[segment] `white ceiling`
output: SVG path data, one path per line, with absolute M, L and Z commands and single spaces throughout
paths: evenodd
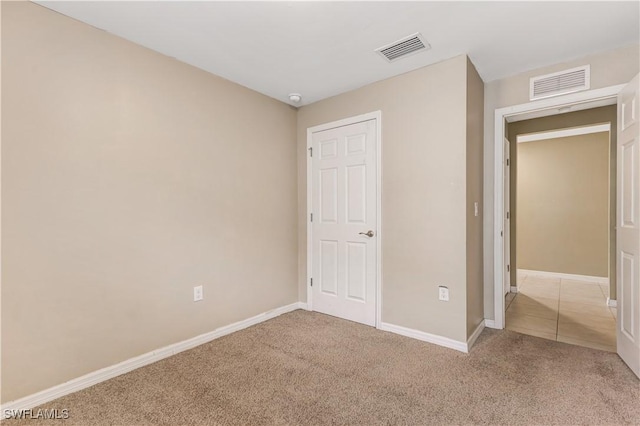
M 302 105 L 307 104 L 464 53 L 468 54 L 484 81 L 490 81 L 539 67 L 638 42 L 640 37 L 640 2 L 279 2 L 231 2 L 181 1 L 151 2 L 117 1 L 36 1 L 44 6 L 287 103 L 289 93 L 297 92 L 303 95 Z M 381 58 L 374 49 L 419 31 L 431 45 L 430 50 L 390 63 Z

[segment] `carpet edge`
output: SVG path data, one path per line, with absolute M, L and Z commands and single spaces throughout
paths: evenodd
M 172 344 L 159 348 L 138 356 L 130 358 L 117 364 L 111 365 L 49 388 L 6 403 L 0 406 L 2 417 L 20 410 L 27 410 L 48 402 L 89 387 L 153 363 L 227 335 L 274 318 L 283 314 L 299 309 L 308 310 L 307 304 L 302 302 L 295 302 L 290 304 L 264 312 L 249 318 L 221 327 L 209 332 Z

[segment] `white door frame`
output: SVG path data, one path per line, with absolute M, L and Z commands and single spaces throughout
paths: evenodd
M 494 320 L 491 328 L 503 329 L 505 325 L 505 317 L 503 288 L 504 278 L 504 245 L 501 233 L 504 221 L 504 191 L 503 172 L 505 127 L 504 121 L 521 114 L 552 109 L 594 101 L 615 98 L 625 85 L 625 84 L 570 94 L 553 98 L 544 99 L 507 107 L 495 109 L 494 134 L 494 261 Z
M 511 252 L 510 237 L 511 233 L 510 226 L 511 221 L 508 217 L 504 224 L 505 226 L 503 234 L 506 237 L 502 240 L 507 242 L 506 247 L 503 252 L 503 256 L 507 265 L 511 265 L 511 258 L 510 256 Z M 506 190 L 503 191 L 508 204 L 510 197 L 511 179 L 510 174 L 510 163 L 504 167 L 503 168 L 503 189 L 507 186 Z M 505 297 L 507 293 L 512 291 L 512 284 L 510 278 L 510 268 L 503 276 L 503 288 L 502 292 Z M 503 152 L 506 152 L 508 162 L 510 158 L 511 147 L 511 143 L 505 136 L 503 146 Z M 504 206 L 504 210 L 510 213 L 510 206 L 505 203 Z M 506 167 L 508 173 L 504 173 Z M 515 285 L 517 291 L 517 279 Z M 505 292 L 505 286 L 507 287 Z
M 375 240 L 376 248 L 376 294 L 375 298 L 376 314 L 375 328 L 381 328 L 381 316 L 382 262 L 382 233 L 381 229 L 382 217 L 382 135 L 382 112 L 376 111 L 316 126 L 307 129 L 307 186 L 306 190 L 307 198 L 306 220 L 307 236 L 307 275 L 306 279 L 307 295 L 307 308 L 313 312 L 312 292 L 310 284 L 312 276 L 313 245 L 312 224 L 310 218 L 312 210 L 312 158 L 309 154 L 312 143 L 313 133 L 371 120 L 376 120 L 376 174 L 377 178 L 376 187 L 376 221 L 375 230 L 376 236 Z

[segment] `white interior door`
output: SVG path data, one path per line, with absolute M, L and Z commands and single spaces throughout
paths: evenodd
M 376 283 L 377 265 L 376 240 L 377 218 L 377 168 L 376 119 L 313 133 L 312 144 L 312 310 L 365 324 L 375 326 L 376 316 Z
M 639 111 L 638 98 L 640 91 L 640 75 L 638 75 L 619 93 L 618 100 L 617 181 L 617 284 L 617 352 L 639 378 L 640 376 L 640 216 L 640 172 L 640 126 L 638 118 Z
M 510 292 L 511 283 L 510 280 L 510 146 L 509 142 L 505 137 L 504 142 L 504 177 L 504 229 L 503 233 L 504 249 L 504 295 Z

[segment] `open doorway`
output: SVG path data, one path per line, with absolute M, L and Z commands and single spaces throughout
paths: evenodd
M 616 106 L 613 98 L 608 105 L 571 112 L 567 109 L 555 115 L 534 118 L 516 117 L 507 125 L 506 133 L 509 152 L 509 193 L 504 196 L 508 205 L 505 244 L 509 248 L 505 302 L 506 328 L 511 330 L 544 338 L 614 352 L 616 348 L 615 315 L 615 258 Z
M 494 269 L 494 319 L 491 325 L 501 330 L 505 325 L 505 314 L 504 279 L 510 280 L 508 257 L 505 252 L 504 229 L 509 225 L 505 219 L 509 206 L 505 203 L 504 182 L 506 124 L 522 119 L 544 117 L 566 112 L 567 107 L 576 110 L 609 105 L 613 103 L 617 104 L 616 171 L 616 191 L 615 204 L 616 216 L 615 267 L 616 305 L 616 352 L 639 378 L 640 376 L 640 196 L 640 109 L 640 73 L 626 84 L 564 95 L 557 98 L 540 99 L 524 104 L 495 109 L 494 166 Z

